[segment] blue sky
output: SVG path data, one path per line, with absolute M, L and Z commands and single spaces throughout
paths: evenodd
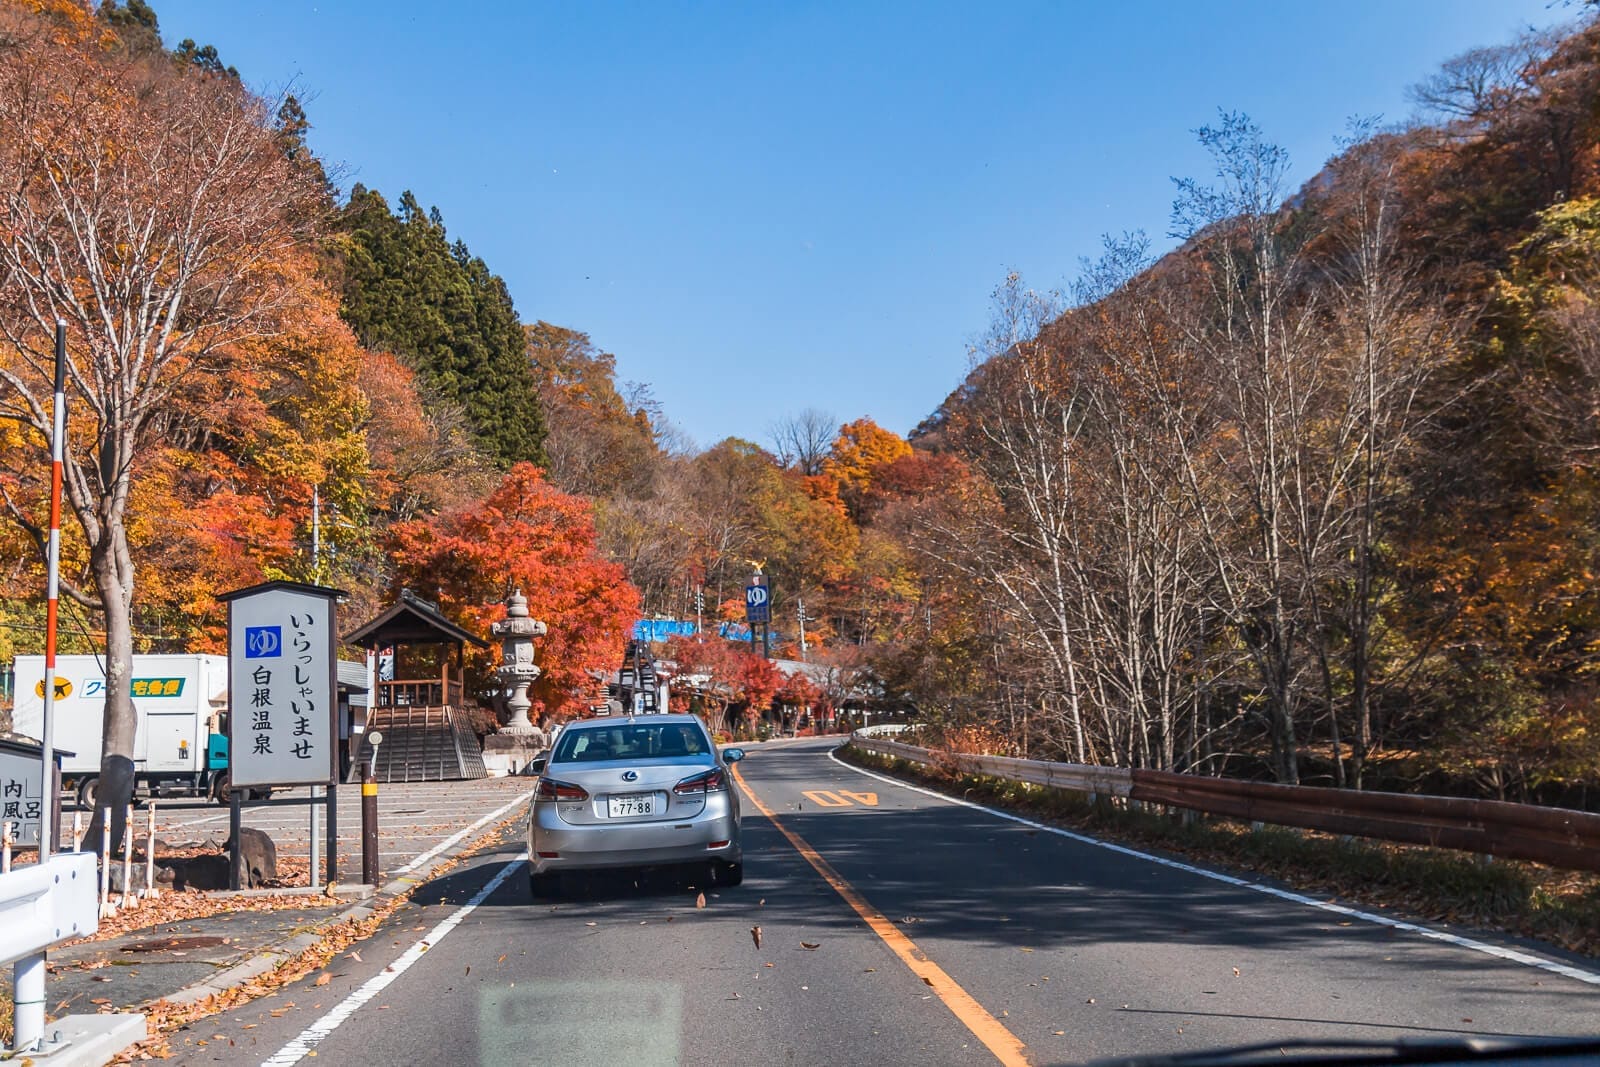
M 766 443 L 772 422 L 810 407 L 908 432 L 958 384 L 989 315 L 989 294 L 1012 268 L 1041 289 L 1065 285 L 1107 232 L 1143 229 L 1164 249 L 1172 178 L 1205 173 L 1192 131 L 1224 109 L 1245 111 L 1292 154 L 1297 182 L 1317 171 L 1351 116 L 1406 117 L 1405 89 L 1455 53 L 1571 17 L 1579 9 L 1539 0 L 1348 0 L 1344 4 L 1276 3 L 509 3 L 305 0 L 152 0 L 169 46 L 186 37 L 214 45 L 254 88 L 273 93 L 290 84 L 307 102 L 314 148 L 345 174 L 395 199 L 408 187 L 507 282 L 521 315 L 583 330 L 618 357 L 619 377 L 649 384 L 670 419 L 702 447 L 732 435 Z

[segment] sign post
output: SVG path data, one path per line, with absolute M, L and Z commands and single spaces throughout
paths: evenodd
M 327 881 L 337 880 L 336 789 L 338 768 L 336 618 L 336 601 L 345 595 L 337 589 L 284 581 L 273 581 L 222 595 L 228 606 L 229 658 L 229 773 L 233 794 L 230 823 L 233 829 L 233 880 L 240 870 L 240 790 L 250 787 L 326 786 Z M 317 884 L 315 840 L 311 846 L 313 887 Z M 312 787 L 310 804 L 317 803 L 316 789 Z
M 379 878 L 378 809 L 378 787 L 375 775 L 376 750 L 383 740 L 383 733 L 374 730 L 368 737 L 372 755 L 367 764 L 361 768 L 362 826 L 362 867 L 364 884 L 376 886 Z
M 769 630 L 771 613 L 770 591 L 764 575 L 758 570 L 752 577 L 751 583 L 745 587 L 746 618 L 751 627 L 751 644 L 753 653 L 756 646 L 756 626 L 761 626 L 764 653 L 769 654 L 770 635 Z

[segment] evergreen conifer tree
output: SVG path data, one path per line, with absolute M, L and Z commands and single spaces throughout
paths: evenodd
M 481 450 L 501 465 L 527 460 L 543 466 L 544 423 L 526 355 L 523 330 L 503 280 L 459 240 L 451 244 L 437 208 L 425 213 L 412 193 L 402 193 L 396 214 L 378 192 L 356 185 L 344 213 L 349 240 L 344 271 L 343 315 L 367 348 L 394 352 L 415 370 L 429 394 L 460 406 Z

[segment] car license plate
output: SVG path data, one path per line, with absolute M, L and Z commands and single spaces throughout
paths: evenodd
M 608 799 L 608 816 L 614 818 L 648 815 L 654 814 L 653 800 L 655 796 L 650 793 L 614 795 Z

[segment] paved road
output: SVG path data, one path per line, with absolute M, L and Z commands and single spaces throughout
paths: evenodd
M 1497 940 L 1473 948 L 1298 903 L 1002 818 L 862 774 L 829 760 L 825 739 L 756 748 L 742 767 L 749 790 L 778 822 L 746 805 L 746 882 L 738 889 L 710 889 L 700 910 L 692 880 L 665 876 L 595 879 L 559 901 L 532 902 L 517 839 L 424 888 L 383 932 L 330 967 L 325 985 L 307 979 L 275 996 L 200 1024 L 173 1041 L 180 1063 L 294 1063 L 313 1049 L 324 1064 L 423 1059 L 467 1064 L 848 1063 L 1073 1063 L 1096 1057 L 1301 1037 L 1388 1038 L 1411 1035 L 1585 1033 L 1600 1029 L 1600 985 L 1585 982 L 1600 966 Z M 1520 952 L 1546 969 L 1482 951 Z

